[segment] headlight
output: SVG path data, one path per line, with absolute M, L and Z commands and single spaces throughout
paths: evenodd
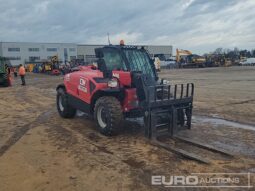
M 118 87 L 118 83 L 117 79 L 110 79 L 112 80 L 108 81 L 108 87 L 109 87 L 113 88 Z

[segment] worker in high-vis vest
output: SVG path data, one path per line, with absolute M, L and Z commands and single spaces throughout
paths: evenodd
M 22 84 L 20 85 L 24 85 L 22 86 L 26 85 L 25 80 L 25 68 L 21 63 L 19 66 L 19 74 L 21 78 Z

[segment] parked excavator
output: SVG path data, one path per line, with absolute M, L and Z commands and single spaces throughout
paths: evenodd
M 176 60 L 179 65 L 179 67 L 184 68 L 199 68 L 207 66 L 205 65 L 206 61 L 205 57 L 194 54 L 192 54 L 192 52 L 188 50 L 176 49 Z M 181 56 L 185 56 L 185 58 L 181 58 Z

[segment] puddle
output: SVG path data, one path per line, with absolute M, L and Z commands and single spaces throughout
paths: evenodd
M 251 130 L 255 131 L 255 126 L 244 124 L 242 124 L 237 122 L 229 121 L 224 119 L 216 118 L 220 116 L 216 115 L 212 117 L 202 116 L 193 115 L 192 118 L 192 123 L 203 124 L 208 123 L 216 127 L 220 126 L 224 126 L 238 128 L 244 129 Z M 135 122 L 141 125 L 143 125 L 143 118 L 129 118 L 128 121 Z
M 248 130 L 252 130 L 255 131 L 255 126 L 254 126 L 243 124 L 236 122 L 230 121 L 223 119 L 211 117 L 201 116 L 194 116 L 196 115 L 192 116 L 192 122 L 194 123 L 198 123 L 202 124 L 204 123 L 208 123 L 216 127 L 223 125 L 226 126 L 231 127 L 244 129 Z

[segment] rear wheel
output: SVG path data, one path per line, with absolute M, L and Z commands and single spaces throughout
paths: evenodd
M 59 88 L 61 89 L 58 89 L 57 94 L 57 100 L 56 98 L 57 105 L 57 109 L 59 113 L 62 116 L 60 117 L 67 118 L 72 118 L 74 117 L 76 113 L 76 109 L 71 106 L 68 102 L 67 94 L 65 90 L 63 88 Z
M 94 110 L 94 118 L 96 119 L 97 123 L 98 126 L 101 133 L 108 136 L 111 135 L 116 134 L 120 126 L 123 119 L 123 116 L 121 107 L 120 102 L 114 97 L 106 96 L 98 99 L 96 102 Z
M 4 85 L 2 86 L 6 87 L 10 86 L 9 80 L 5 80 L 4 83 Z
M 8 75 L 5 73 L 6 74 L 1 74 L 0 77 L 1 78 L 0 81 L 3 87 L 8 87 L 9 85 Z

